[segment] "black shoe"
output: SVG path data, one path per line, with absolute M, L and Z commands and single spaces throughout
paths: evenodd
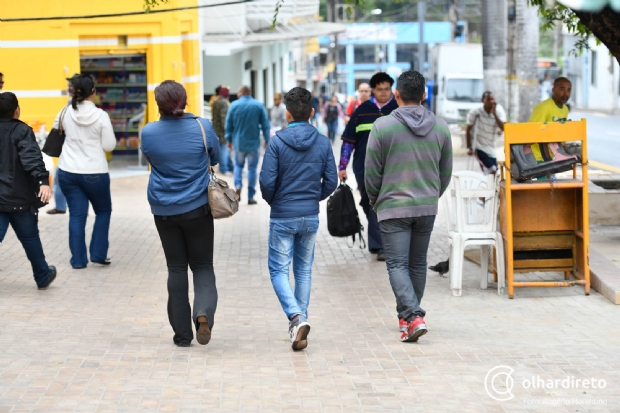
M 66 210 L 61 210 L 55 208 L 53 209 L 49 210 L 48 209 L 47 214 L 65 214 L 66 212 Z
M 385 257 L 383 249 L 382 249 L 377 252 L 377 261 L 385 261 Z
M 86 264 L 85 266 L 82 266 L 78 267 L 72 266 L 73 269 L 83 269 L 87 268 Z
M 48 280 L 44 285 L 38 286 L 39 291 L 40 290 L 46 290 L 56 278 L 57 272 L 56 268 L 53 266 L 49 266 L 49 271 Z
M 191 342 L 181 342 L 179 343 L 175 343 L 176 346 L 181 347 L 189 347 L 191 346 Z
M 96 263 L 102 265 L 107 266 L 111 264 L 111 259 L 109 258 L 107 258 L 103 261 L 97 261 L 91 260 L 92 263 Z
M 249 199 L 248 201 L 248 205 L 256 205 L 257 203 L 257 201 L 253 199 Z

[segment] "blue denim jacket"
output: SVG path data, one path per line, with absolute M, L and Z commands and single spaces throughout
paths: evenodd
M 249 96 L 243 96 L 231 104 L 226 117 L 225 130 L 225 136 L 227 141 L 232 143 L 236 152 L 254 152 L 259 150 L 260 144 L 260 130 L 262 129 L 265 142 L 269 142 L 270 130 L 270 124 L 266 110 L 263 104 Z

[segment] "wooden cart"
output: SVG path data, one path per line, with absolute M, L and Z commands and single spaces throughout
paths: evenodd
M 577 122 L 571 121 L 566 122 L 505 124 L 505 146 L 506 162 L 500 166 L 501 175 L 500 194 L 500 229 L 504 243 L 506 259 L 506 278 L 509 298 L 514 298 L 514 289 L 526 287 L 566 287 L 583 284 L 586 296 L 590 291 L 588 196 L 588 173 L 586 123 L 585 119 Z M 510 177 L 510 145 L 557 142 L 582 141 L 582 164 L 573 166 L 572 179 L 562 179 L 519 183 Z M 564 272 L 564 281 L 531 281 L 523 282 L 514 280 L 514 272 L 520 273 L 535 272 Z M 581 168 L 581 178 L 576 172 Z

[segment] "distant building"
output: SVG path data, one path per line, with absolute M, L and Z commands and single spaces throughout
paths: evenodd
M 342 24 L 321 22 L 317 20 L 319 9 L 319 0 L 286 0 L 279 10 L 276 27 L 271 29 L 275 9 L 273 0 L 255 0 L 247 3 L 217 6 L 201 11 L 202 73 L 205 97 L 213 93 L 215 87 L 221 84 L 229 86 L 233 95 L 241 85 L 250 85 L 254 97 L 268 106 L 272 104 L 274 93 L 285 91 L 296 85 L 288 82 L 290 72 L 294 71 L 292 62 L 293 42 L 302 39 L 318 37 L 344 31 L 346 27 Z M 224 3 L 224 0 L 199 0 L 204 4 L 213 4 Z
M 338 47 L 339 63 L 337 67 L 339 90 L 346 91 L 346 95 L 354 95 L 359 83 L 367 81 L 376 71 L 384 71 L 396 78 L 401 72 L 413 68 L 419 71 L 418 62 L 419 23 L 370 23 L 348 24 L 345 32 L 340 34 L 338 40 Z M 426 46 L 426 62 L 428 62 L 428 49 L 436 43 L 451 42 L 451 22 L 425 22 L 424 27 L 424 39 Z M 326 36 L 319 38 L 319 44 L 323 50 L 333 47 L 335 43 L 332 37 Z M 428 66 L 421 68 L 423 73 L 427 70 Z M 456 41 L 463 41 L 461 37 Z
M 576 36 L 565 34 L 564 39 L 564 75 L 571 80 L 573 84 L 571 102 L 574 106 L 580 108 L 613 112 L 618 112 L 620 107 L 620 67 L 617 61 L 603 44 L 599 45 L 591 38 L 590 43 L 590 50 L 585 50 L 581 56 L 568 55 L 578 40 Z

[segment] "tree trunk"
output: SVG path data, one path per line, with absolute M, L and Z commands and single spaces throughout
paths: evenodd
M 533 108 L 540 100 L 537 67 L 537 62 L 539 46 L 539 23 L 537 7 L 529 6 L 528 0 L 515 0 L 516 10 L 516 43 L 515 58 L 516 78 L 515 78 L 518 95 L 518 104 L 517 119 L 512 119 L 520 122 L 526 122 L 530 118 Z
M 611 53 L 620 64 L 620 13 L 614 12 L 611 8 L 607 7 L 597 13 L 591 13 L 573 10 L 584 25 L 588 27 L 597 38 L 609 49 Z
M 482 29 L 484 80 L 485 89 L 493 92 L 497 101 L 505 108 L 508 102 L 506 81 L 507 55 L 507 4 L 506 0 L 482 0 Z

